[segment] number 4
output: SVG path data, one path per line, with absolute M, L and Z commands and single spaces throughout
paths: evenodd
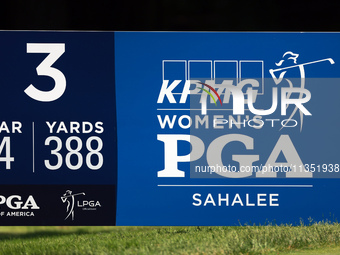
M 63 43 L 58 44 L 50 43 L 27 43 L 27 53 L 50 53 L 36 69 L 39 76 L 48 76 L 54 79 L 55 83 L 55 87 L 49 91 L 42 91 L 35 88 L 32 84 L 26 88 L 24 92 L 30 97 L 38 101 L 45 102 L 50 102 L 56 100 L 62 96 L 66 88 L 66 80 L 64 74 L 59 70 L 53 67 L 51 67 L 55 62 L 65 51 L 65 44 Z
M 5 162 L 6 164 L 6 169 L 11 169 L 11 162 L 15 161 L 14 160 L 14 157 L 11 157 L 10 154 L 10 137 L 4 137 L 0 145 L 0 155 L 1 155 L 4 148 L 5 146 L 5 157 L 2 157 L 0 156 L 0 162 Z

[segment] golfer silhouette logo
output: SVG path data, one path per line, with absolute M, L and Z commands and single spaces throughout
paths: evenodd
M 80 195 L 85 195 L 85 193 L 84 192 L 73 194 L 72 195 L 72 191 L 68 190 L 63 195 L 61 198 L 61 199 L 63 203 L 67 203 L 67 207 L 66 209 L 67 215 L 65 219 L 63 220 L 67 220 L 71 215 L 72 222 L 74 219 L 74 212 L 75 198 L 73 197 Z
M 333 58 L 328 58 L 314 61 L 300 64 L 297 64 L 297 60 L 299 56 L 300 55 L 292 52 L 292 51 L 288 51 L 283 54 L 282 59 L 282 60 L 277 63 L 274 64 L 280 68 L 274 69 L 270 69 L 269 71 L 276 85 L 277 85 L 282 82 L 283 78 L 285 75 L 288 69 L 297 68 L 298 68 L 299 72 L 300 72 L 299 77 L 300 75 L 301 81 L 300 88 L 303 89 L 305 88 L 305 66 L 308 65 L 326 61 L 328 61 L 332 64 L 336 63 L 334 62 Z M 298 108 L 296 105 L 288 119 L 289 120 L 291 120 L 297 112 Z M 301 122 L 300 130 L 302 130 L 303 120 L 303 113 L 300 109 L 299 111 L 300 115 L 300 124 Z M 290 88 L 293 88 L 293 84 L 290 79 L 285 78 L 285 79 L 288 83 Z M 298 98 L 300 101 L 303 97 L 304 93 L 299 92 Z M 292 93 L 288 93 L 286 98 L 290 98 L 291 94 Z M 288 62 L 288 66 L 282 67 L 281 67 L 284 63 L 287 64 Z M 279 73 L 279 78 L 276 77 L 275 73 Z M 290 65 L 292 60 L 294 65 Z

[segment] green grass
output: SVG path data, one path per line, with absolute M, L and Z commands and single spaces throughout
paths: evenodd
M 324 223 L 307 226 L 253 226 L 231 227 L 0 227 L 0 254 L 130 254 L 340 254 L 340 224 L 330 224 Z
M 289 252 L 281 253 L 278 254 L 293 255 L 329 255 L 340 254 L 340 246 L 336 247 L 324 247 L 316 249 L 311 249 L 297 250 L 293 250 Z M 274 253 L 272 254 L 276 254 L 278 253 Z

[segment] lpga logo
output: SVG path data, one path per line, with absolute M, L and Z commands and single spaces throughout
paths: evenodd
M 75 202 L 75 196 L 84 195 L 86 194 L 84 192 L 73 194 L 72 195 L 72 191 L 68 190 L 63 195 L 61 198 L 62 202 L 65 203 L 67 202 L 67 206 L 66 210 L 67 214 L 66 218 L 63 220 L 67 220 L 71 215 L 72 222 L 74 220 L 74 216 Z
M 309 101 L 310 97 L 310 93 L 305 99 L 303 98 L 304 92 L 302 91 L 309 91 L 305 89 L 305 66 L 317 63 L 324 62 L 330 62 L 330 64 L 335 64 L 334 60 L 331 58 L 323 59 L 305 63 L 301 64 L 297 64 L 297 59 L 299 56 L 299 54 L 296 54 L 290 51 L 284 53 L 283 58 L 279 63 L 275 63 L 276 67 L 277 66 L 281 68 L 275 69 L 270 69 L 269 71 L 276 85 L 280 84 L 289 69 L 298 68 L 300 75 L 300 87 L 293 87 L 292 81 L 286 78 L 285 79 L 288 83 L 291 90 L 287 92 L 287 98 L 290 98 L 293 92 L 298 92 L 298 99 L 290 99 L 290 102 L 294 100 L 299 103 L 297 103 L 288 120 L 288 121 L 292 119 L 296 113 L 299 108 L 300 110 L 300 121 L 301 125 L 300 129 L 302 130 L 303 118 L 303 113 L 306 113 L 300 109 L 301 103 Z M 285 67 L 281 67 L 284 62 L 286 62 L 291 59 L 295 65 L 287 66 Z M 279 78 L 276 77 L 275 73 L 279 73 Z M 305 115 L 311 115 L 310 113 Z

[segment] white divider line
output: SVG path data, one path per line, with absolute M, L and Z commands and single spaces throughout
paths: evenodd
M 163 185 L 159 184 L 158 187 L 275 187 L 292 188 L 313 188 L 313 185 Z
M 193 109 L 185 108 L 187 109 L 179 108 L 180 109 L 172 108 L 159 108 L 156 110 L 161 111 L 172 111 L 176 110 L 183 111 L 190 111 L 194 110 L 195 111 L 201 111 L 201 109 Z M 206 109 L 209 111 L 231 111 L 234 109 Z M 243 110 L 247 111 L 250 109 L 245 109 Z
M 32 159 L 33 164 L 32 162 L 33 166 L 33 174 L 35 171 L 35 140 L 34 131 L 35 133 L 34 126 L 34 122 L 32 122 L 32 146 L 33 150 L 32 154 L 33 160 Z

